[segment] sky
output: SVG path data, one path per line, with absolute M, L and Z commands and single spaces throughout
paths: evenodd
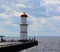
M 60 0 L 0 0 L 0 35 L 9 36 L 20 36 L 20 25 L 19 25 L 21 21 L 20 19 L 21 19 L 20 15 L 24 12 L 26 12 L 26 13 L 28 16 L 27 22 L 28 21 L 27 23 L 29 24 L 28 27 L 28 36 L 60 36 Z

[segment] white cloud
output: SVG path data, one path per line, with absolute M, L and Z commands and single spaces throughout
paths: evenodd
M 50 19 L 57 21 L 60 21 L 60 16 L 54 16 Z
M 36 32 L 40 30 L 41 31 L 45 31 L 52 30 L 56 32 L 59 32 L 60 31 L 60 27 L 59 26 L 58 28 L 59 24 L 56 24 L 60 22 L 60 16 L 53 16 L 49 18 L 45 19 L 47 18 L 41 17 L 37 17 L 31 16 L 27 19 L 31 22 L 33 23 L 30 25 L 29 26 L 29 32 L 32 31 Z
M 40 19 L 40 24 L 46 24 L 47 23 L 47 19 L 43 18 Z
M 19 0 L 19 2 L 27 4 L 26 3 L 30 0 L 20 0 L 22 1 Z
M 13 36 L 18 34 L 19 36 L 19 32 L 12 31 L 8 30 L 3 27 L 0 27 L 0 35 L 4 35 L 11 36 L 12 35 Z
M 43 6 L 47 6 L 51 5 L 60 4 L 60 0 L 42 0 L 41 5 Z
M 33 24 L 29 25 L 29 30 L 37 30 L 38 26 L 37 28 L 38 22 L 37 24 L 38 20 L 36 17 L 32 16 L 31 15 L 28 19 L 29 22 L 30 20 L 30 24 L 32 21 L 32 23 Z
M 4 19 L 4 23 L 2 20 L 3 24 L 12 26 L 17 27 L 19 26 L 17 24 L 13 24 L 14 20 L 13 22 L 14 19 L 12 18 L 15 16 L 20 17 L 21 12 L 17 12 L 16 10 L 12 10 L 14 9 L 9 6 L 2 4 L 4 5 L 0 5 L 3 6 L 1 7 L 5 9 L 4 13 L 0 13 L 0 18 Z M 1 22 L 0 24 L 2 25 Z
M 45 25 L 46 23 L 47 25 L 47 19 L 42 17 L 38 18 L 39 17 L 30 16 L 28 19 L 32 24 L 29 25 L 29 31 L 32 30 L 30 31 L 35 31 L 42 30 Z
M 18 8 L 22 8 L 20 7 L 25 8 L 28 7 L 24 4 L 16 4 L 17 9 Z
M 9 17 L 14 16 L 18 16 L 18 15 L 22 13 L 20 12 L 16 12 L 18 11 L 14 10 L 12 6 L 4 5 L 4 4 L 0 6 L 5 10 L 4 13 L 6 15 L 10 15 L 9 16 Z M 22 5 L 21 3 L 20 6 L 23 7 L 24 7 L 23 3 Z M 18 7 L 19 6 L 19 4 L 17 4 L 18 6 L 15 7 Z M 16 9 L 17 9 L 17 8 L 16 8 Z M 7 16 L 7 17 L 8 17 L 8 16 Z
M 4 13 L 0 13 L 0 18 L 2 18 L 8 20 L 9 20 L 9 15 L 8 15 Z
M 55 9 L 57 10 L 55 11 L 60 12 L 60 6 Z
M 10 10 L 12 11 L 8 14 L 12 17 L 15 16 L 20 16 L 21 12 L 17 12 L 16 10 Z
M 60 28 L 57 28 L 51 27 L 51 30 L 53 30 L 57 32 L 59 32 L 60 30 Z
M 59 15 L 57 13 L 60 13 L 60 0 L 42 0 L 40 4 L 40 6 L 42 6 L 46 8 L 46 12 L 45 10 L 47 16 L 48 16 L 52 13 L 51 12 L 56 13 L 56 15 Z
M 4 4 L 0 6 L 4 9 L 5 9 L 5 11 L 11 10 L 11 9 L 8 5 L 4 5 Z
M 40 23 L 41 24 L 46 24 L 47 23 L 47 19 L 42 17 L 39 17 L 31 16 L 27 19 L 29 20 L 34 24 Z
M 23 4 L 19 3 L 21 4 L 15 4 L 16 9 L 25 8 L 30 8 L 31 9 L 32 8 L 33 10 L 34 6 L 30 4 L 29 5 L 22 3 Z M 36 7 L 35 6 L 35 8 L 36 8 Z
M 53 17 L 49 18 L 47 24 L 50 30 L 52 30 L 56 32 L 59 32 L 60 30 L 60 23 L 59 25 L 60 21 L 60 16 L 51 16 Z

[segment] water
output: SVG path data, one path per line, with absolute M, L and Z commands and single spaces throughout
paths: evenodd
M 37 39 L 39 43 L 38 46 L 33 47 L 28 49 L 26 49 L 22 51 L 19 52 L 60 52 L 60 37 L 56 37 L 46 36 L 39 36 L 41 37 L 36 37 L 36 39 Z M 7 39 L 9 40 L 13 38 L 18 40 L 20 38 L 15 37 L 11 37 L 10 39 L 9 37 L 4 39 L 8 40 Z
M 19 52 L 60 52 L 60 37 L 39 37 L 37 38 L 39 42 L 39 45 L 25 50 Z

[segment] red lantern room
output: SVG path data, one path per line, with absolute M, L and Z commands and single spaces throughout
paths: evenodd
M 21 17 L 28 17 L 26 13 L 24 11 L 22 15 L 21 13 Z

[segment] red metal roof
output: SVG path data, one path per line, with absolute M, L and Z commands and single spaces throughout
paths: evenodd
M 26 13 L 24 11 L 22 15 L 21 13 L 21 17 L 28 17 Z

